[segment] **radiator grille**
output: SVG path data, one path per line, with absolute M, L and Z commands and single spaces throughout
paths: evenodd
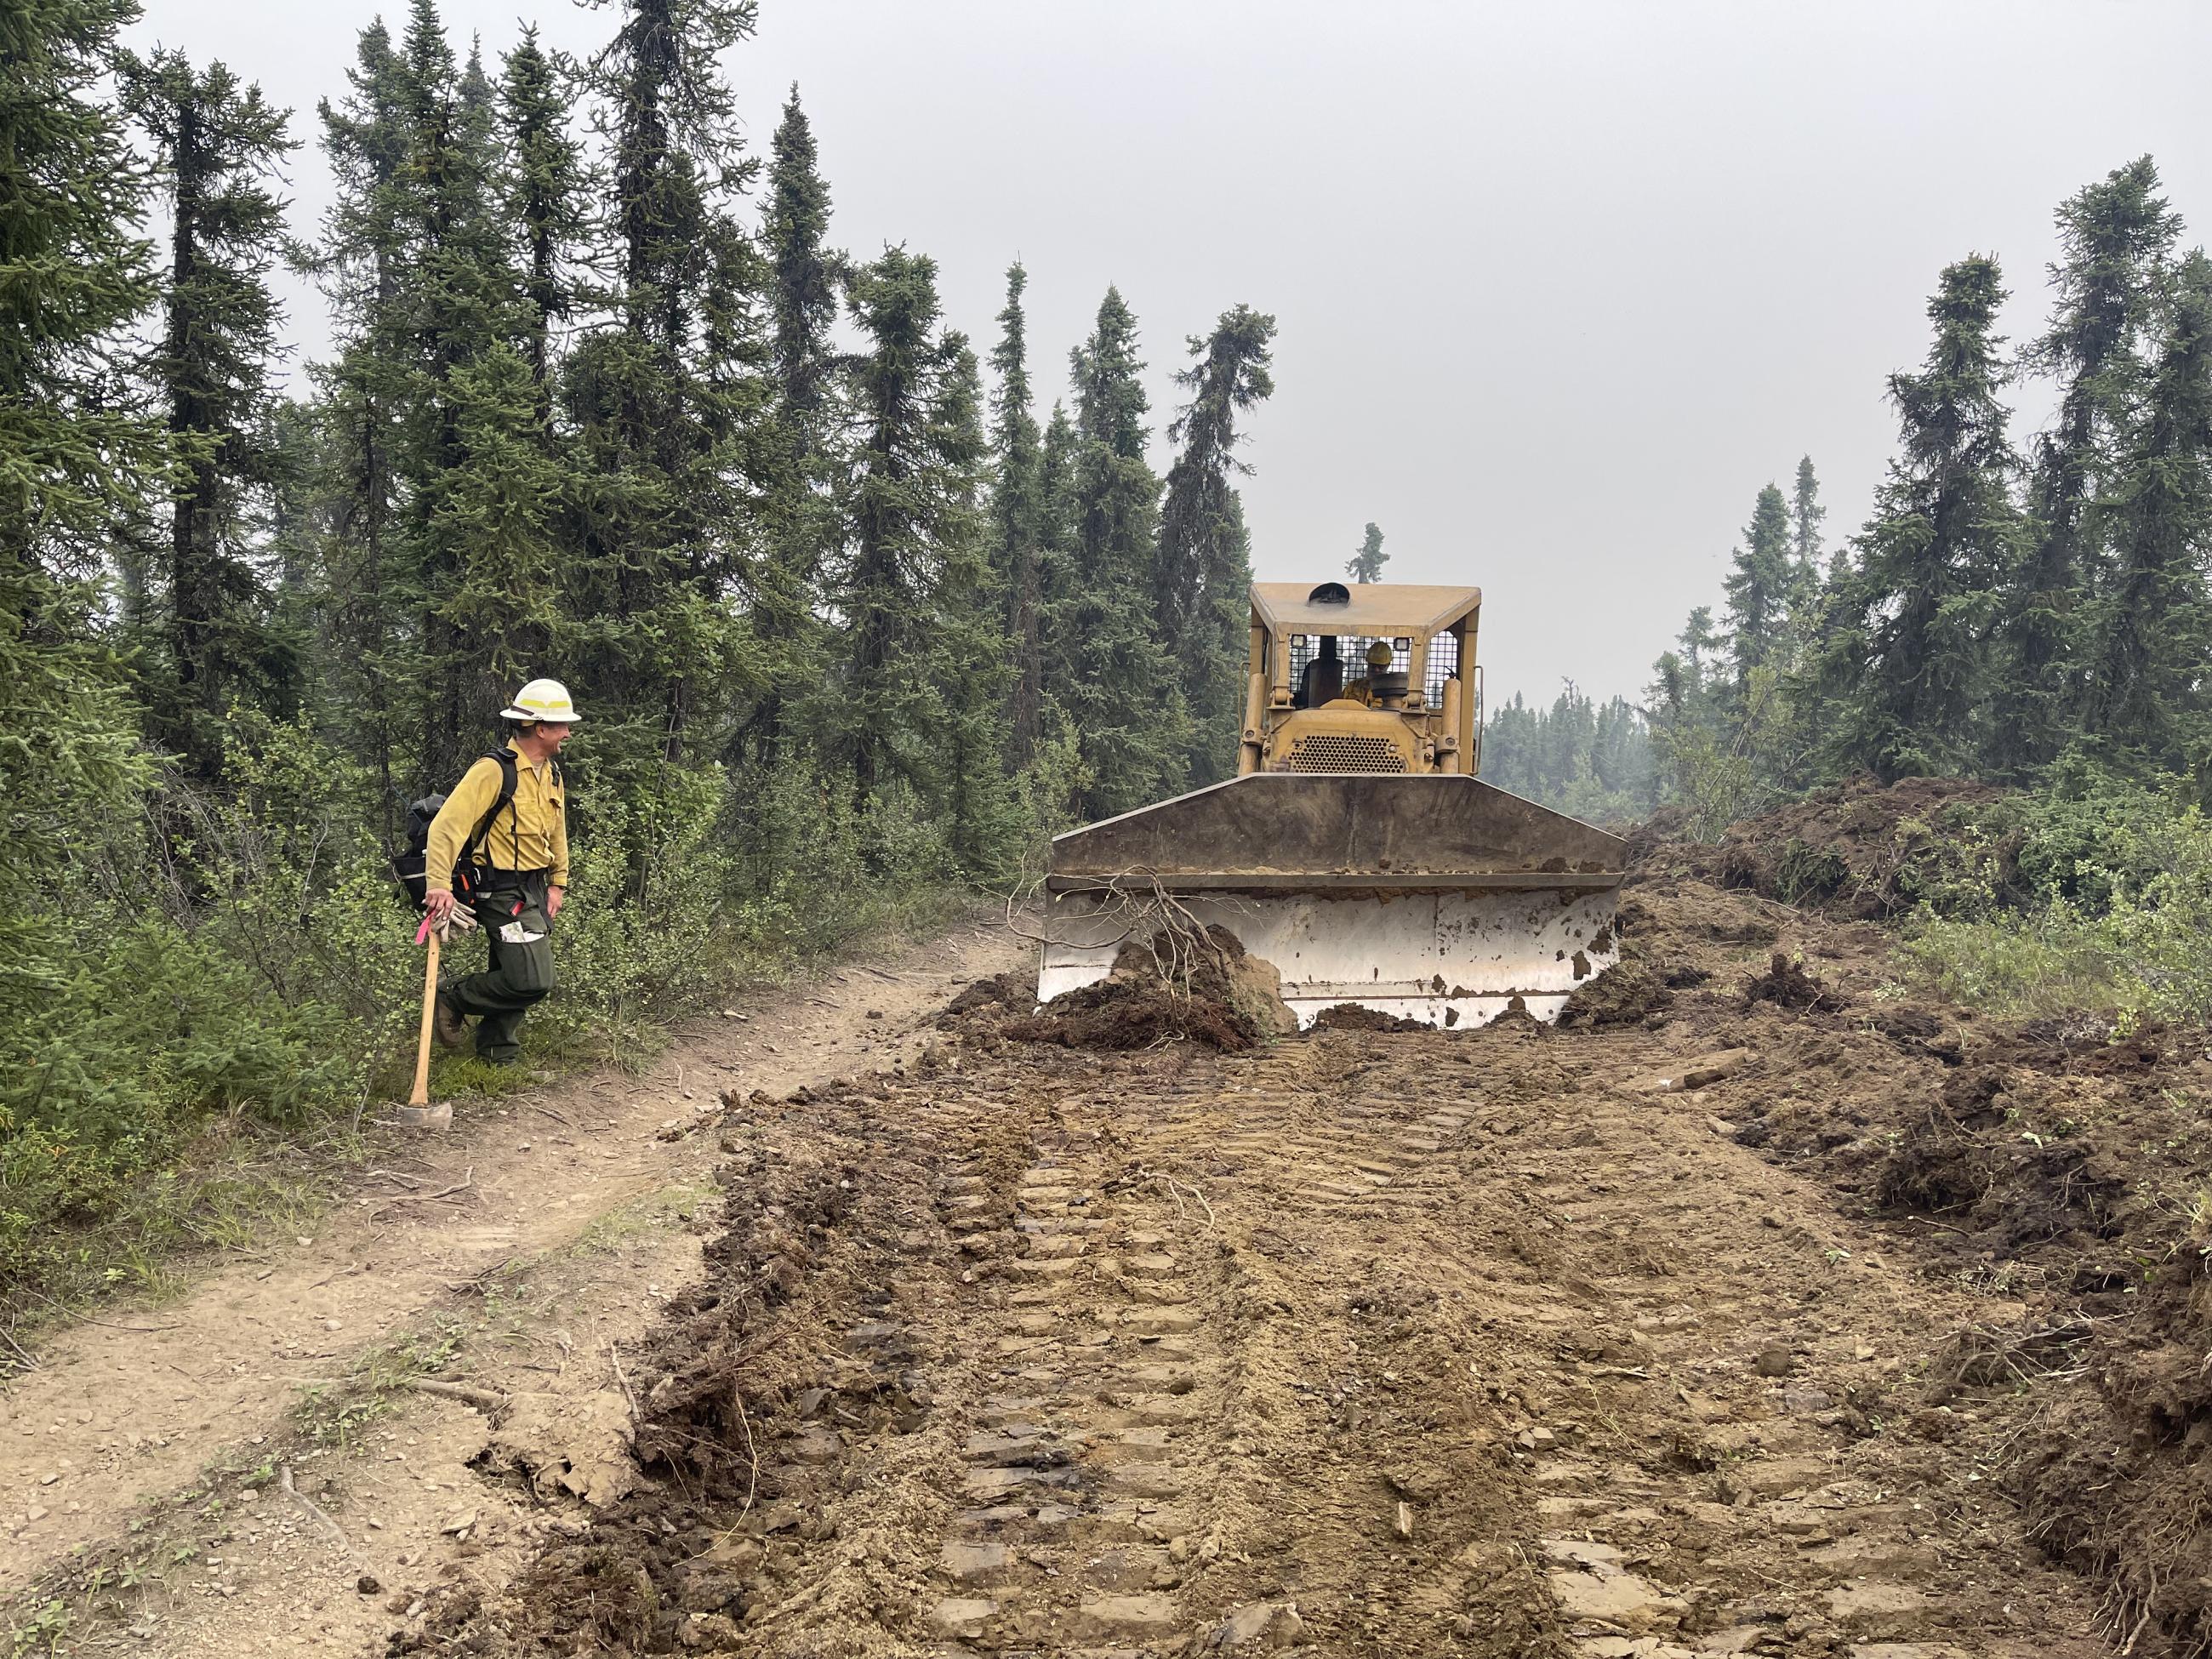
M 1293 740 L 1288 763 L 1292 771 L 1318 773 L 1404 773 L 1407 769 L 1402 753 L 1388 738 L 1316 732 Z

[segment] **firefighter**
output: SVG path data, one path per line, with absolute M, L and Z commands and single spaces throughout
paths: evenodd
M 480 757 L 467 770 L 429 826 L 426 906 L 433 927 L 446 926 L 458 904 L 449 872 L 468 854 L 462 884 L 490 951 L 488 969 L 441 985 L 433 1019 L 439 1041 L 456 1048 L 467 1042 L 467 1019 L 476 1018 L 475 1051 L 488 1062 L 510 1066 L 520 1058 L 517 1032 L 526 1012 L 555 988 L 551 927 L 561 914 L 570 875 L 562 779 L 556 756 L 579 719 L 566 687 L 554 679 L 530 681 L 501 714 L 511 732 L 504 751 Z

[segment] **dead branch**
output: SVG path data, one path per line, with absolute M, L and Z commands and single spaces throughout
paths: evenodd
M 297 1490 L 291 1465 L 287 1462 L 278 1467 L 278 1484 L 283 1494 L 327 1534 L 340 1551 L 351 1555 L 350 1545 L 345 1535 L 328 1515 Z
M 609 1338 L 606 1346 L 614 1376 L 627 1402 L 634 1440 L 641 1425 L 641 1416 L 636 1399 L 621 1364 L 615 1341 Z
M 732 1388 L 732 1400 L 745 1441 L 750 1463 L 748 1491 L 740 1512 L 740 1521 L 748 1514 L 754 1503 L 757 1487 L 759 1458 L 743 1401 L 741 1389 L 733 1378 Z
M 373 1208 L 366 1218 L 373 1220 L 387 1211 L 406 1204 L 431 1202 L 447 1199 L 473 1187 L 473 1165 L 467 1170 L 462 1181 L 434 1192 L 419 1194 L 410 1194 L 398 1196 Z

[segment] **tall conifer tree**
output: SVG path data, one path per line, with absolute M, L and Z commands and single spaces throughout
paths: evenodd
M 1194 362 L 1176 377 L 1192 398 L 1170 430 L 1182 447 L 1169 474 L 1155 574 L 1157 600 L 1164 641 L 1181 667 L 1183 698 L 1194 720 L 1190 776 L 1199 783 L 1216 781 L 1233 769 L 1242 722 L 1249 647 L 1249 550 L 1233 476 L 1250 470 L 1237 456 L 1239 417 L 1272 394 L 1271 349 L 1276 320 L 1241 304 L 1222 315 L 1211 336 L 1188 343 Z
M 2172 301 L 2139 418 L 2126 439 L 2111 495 L 2100 510 L 2109 515 L 2112 566 L 2107 591 L 2095 608 L 2091 685 L 2091 732 L 2097 739 L 2136 761 L 2172 769 L 2199 759 L 2205 732 L 2201 690 L 2212 644 L 2212 603 L 2208 602 L 2204 560 L 2212 544 L 2212 264 L 2201 250 L 2190 254 L 2176 276 Z
M 895 247 L 854 275 L 851 309 L 867 346 L 853 365 L 858 453 L 848 515 L 853 539 L 835 598 L 848 629 L 844 682 L 836 700 L 838 738 L 864 796 L 902 776 L 926 793 L 945 781 L 949 737 L 958 775 L 972 783 L 977 762 L 973 716 L 995 706 L 1004 684 L 970 635 L 990 624 L 973 597 L 981 586 L 981 531 L 973 495 L 982 449 L 973 354 L 961 335 L 940 332 L 934 261 Z M 960 732 L 945 730 L 946 658 L 987 678 L 980 697 L 965 698 Z M 991 765 L 1000 767 L 998 739 L 994 738 Z
M 1779 489 L 1771 483 L 1760 490 L 1724 586 L 1729 605 L 1728 622 L 1735 661 L 1737 692 L 1747 690 L 1752 671 L 1778 659 L 1786 666 L 1790 654 L 1787 625 L 1791 599 L 1797 586 L 1792 560 L 1792 539 L 1787 505 Z
M 592 82 L 608 106 L 616 325 L 574 353 L 565 380 L 583 469 L 581 543 L 571 564 L 568 604 L 592 619 L 575 673 L 615 711 L 601 738 L 635 755 L 685 756 L 688 736 L 724 702 L 762 684 L 757 653 L 747 650 L 727 602 L 758 548 L 756 486 L 768 467 L 769 414 L 774 391 L 757 298 L 766 284 L 754 245 L 731 218 L 730 200 L 758 171 L 743 149 L 720 58 L 753 34 L 757 10 L 750 0 L 622 0 L 617 35 L 592 60 Z
M 511 353 L 532 328 L 495 192 L 494 94 L 474 50 L 459 74 L 434 0 L 413 0 L 402 52 L 406 152 L 400 171 L 404 232 L 410 253 L 399 289 L 413 348 L 399 473 L 407 499 L 407 554 L 402 585 L 420 619 L 413 678 L 422 707 L 421 775 L 426 784 L 457 775 L 521 664 L 544 654 L 552 599 L 543 580 L 515 589 L 513 541 L 488 548 L 476 533 L 483 501 L 505 496 L 504 483 L 471 477 L 479 467 L 501 465 L 505 452 L 480 449 L 469 434 L 493 428 L 530 429 L 537 393 L 526 377 L 475 372 L 489 355 Z M 517 409 L 485 411 L 481 400 L 496 390 L 520 399 Z M 550 574 L 543 550 L 521 561 Z
M 2081 191 L 2057 211 L 2061 257 L 2050 270 L 2058 304 L 2051 328 L 2026 353 L 2027 366 L 2057 378 L 2061 398 L 2056 424 L 2035 442 L 2030 485 L 2031 540 L 2004 585 L 1997 632 L 2002 671 L 1996 681 L 1995 761 L 2005 771 L 2033 768 L 2055 758 L 2078 720 L 2083 701 L 2081 605 L 2106 562 L 2094 502 L 2109 487 L 2147 370 L 2142 343 L 2154 319 L 2179 220 L 2167 210 L 2154 162 L 2145 155 Z
M 575 314 L 579 301 L 568 267 L 587 228 L 587 170 L 581 148 L 568 131 L 568 113 L 576 83 L 573 67 L 542 46 L 535 24 L 525 26 L 519 43 L 502 59 L 499 124 L 507 157 L 504 182 L 507 214 L 519 238 L 523 293 L 528 307 L 524 354 L 540 395 L 541 411 L 550 416 L 553 363 L 552 331 Z
M 1009 759 L 1018 769 L 1030 764 L 1041 733 L 1043 696 L 1042 620 L 1045 538 L 1042 435 L 1032 409 L 1023 297 L 1028 277 L 1018 260 L 1006 272 L 1006 301 L 998 318 L 1002 333 L 991 357 L 998 384 L 993 396 L 991 434 L 993 452 L 992 562 L 997 582 L 1006 598 L 1006 628 L 1015 659 L 1009 707 Z
M 1983 750 L 1987 631 L 1995 586 L 2016 555 L 2021 524 L 2010 489 L 2017 467 L 1998 393 L 2004 377 L 1993 324 L 2005 294 L 1996 260 L 1974 254 L 1947 268 L 1929 310 L 1936 337 L 1923 369 L 1890 376 L 1890 395 L 1900 415 L 1902 450 L 1877 496 L 1875 514 L 1858 538 L 1859 556 L 1824 672 L 1840 698 L 1835 729 L 1824 734 L 1838 763 L 1868 765 L 1886 779 L 1911 775 L 1948 775 L 1972 770 Z
M 327 472 L 316 490 L 327 506 L 320 586 L 325 596 L 320 630 L 332 696 L 347 709 L 358 757 L 374 772 L 387 838 L 407 790 L 392 775 L 411 664 L 404 655 L 402 605 L 392 579 L 401 555 L 392 545 L 398 507 L 398 428 L 409 404 L 412 340 L 400 288 L 410 255 L 402 171 L 408 152 L 406 68 L 380 19 L 361 32 L 346 99 L 319 105 L 324 148 L 337 186 L 313 260 L 330 310 L 337 352 L 333 362 L 315 370 L 325 435 L 316 449 Z
M 0 58 L 14 87 L 0 106 L 0 1012 L 61 981 L 48 970 L 63 933 L 46 908 L 87 829 L 127 817 L 142 764 L 112 653 L 91 630 L 92 576 L 138 501 L 167 494 L 169 443 L 162 425 L 129 399 L 114 342 L 155 300 L 149 248 L 139 234 L 149 179 L 130 152 L 118 118 L 100 98 L 117 30 L 137 15 L 127 0 L 56 0 L 0 8 Z
M 1071 355 L 1077 411 L 1070 483 L 1072 542 L 1066 566 L 1066 592 L 1058 609 L 1057 653 L 1065 658 L 1062 707 L 1079 736 L 1089 781 L 1079 807 L 1089 817 L 1105 817 L 1174 793 L 1186 776 L 1189 724 L 1176 666 L 1165 648 L 1153 598 L 1160 483 L 1145 458 L 1148 399 L 1142 386 L 1136 321 L 1116 289 L 1109 287 L 1091 337 Z
M 1820 556 L 1824 543 L 1820 526 L 1826 515 L 1826 509 L 1820 502 L 1818 480 L 1811 457 L 1802 456 L 1796 471 L 1790 508 L 1790 532 L 1800 580 L 1818 582 L 1822 574 Z
M 169 262 L 163 331 L 144 368 L 165 407 L 184 476 L 172 503 L 162 603 L 166 648 L 155 696 L 158 735 L 177 746 L 204 778 L 214 775 L 222 757 L 222 723 L 235 695 L 267 699 L 289 676 L 270 617 L 268 582 L 251 546 L 263 501 L 274 481 L 270 368 L 281 311 L 267 282 L 283 238 L 285 203 L 270 186 L 293 144 L 285 133 L 286 117 L 219 63 L 198 72 L 180 52 L 158 51 L 148 58 L 125 52 L 118 60 L 123 104 L 154 138 L 158 179 L 170 203 Z
M 1379 582 L 1389 556 L 1383 548 L 1383 535 L 1376 523 L 1370 521 L 1365 525 L 1362 544 L 1347 563 L 1346 571 L 1356 584 L 1372 584 Z
M 760 757 L 771 759 L 780 748 L 787 720 L 787 688 L 817 669 L 821 649 L 813 608 L 816 586 L 837 530 L 832 491 L 838 462 L 836 439 L 839 356 L 832 336 L 837 320 L 843 258 L 827 246 L 831 198 L 819 171 L 817 144 L 794 84 L 771 143 L 762 242 L 769 280 L 768 314 L 775 397 L 766 465 L 765 545 L 750 581 L 754 629 L 767 651 L 765 692 L 746 722 L 744 736 Z

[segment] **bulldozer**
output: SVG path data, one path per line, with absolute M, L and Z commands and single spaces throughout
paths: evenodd
M 1248 687 L 1236 777 L 1058 836 L 1051 844 L 1037 987 L 1040 1003 L 1109 977 L 1127 950 L 1152 941 L 1164 927 L 1208 936 L 1221 929 L 1280 976 L 1282 1000 L 1303 1027 L 1342 1005 L 1438 1027 L 1477 1026 L 1514 1009 L 1553 1021 L 1576 987 L 1618 960 L 1616 905 L 1626 852 L 1621 838 L 1480 781 L 1480 588 L 1335 582 L 1252 584 Z

